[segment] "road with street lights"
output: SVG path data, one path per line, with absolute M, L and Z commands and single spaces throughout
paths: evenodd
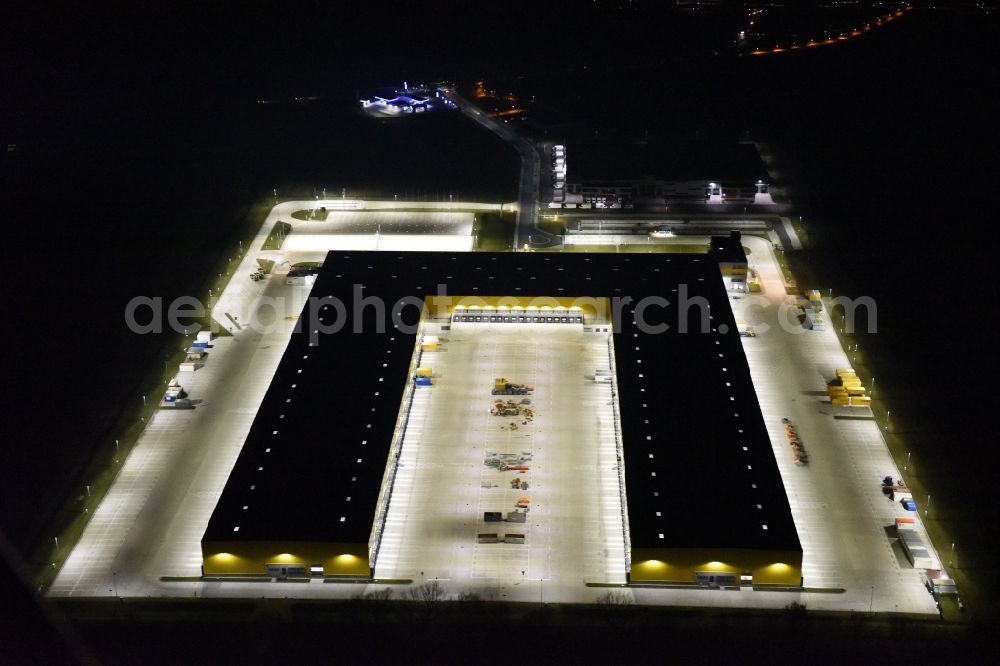
M 467 116 L 480 125 L 514 147 L 521 159 L 521 169 L 519 177 L 519 191 L 517 207 L 514 246 L 517 250 L 523 250 L 533 246 L 548 247 L 557 244 L 558 239 L 537 227 L 540 186 L 541 162 L 539 152 L 531 141 L 519 135 L 504 124 L 491 117 L 457 93 L 453 88 L 443 89 L 444 94 Z

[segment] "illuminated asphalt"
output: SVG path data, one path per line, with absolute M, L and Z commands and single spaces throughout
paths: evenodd
M 483 599 L 506 599 L 525 591 L 535 601 L 573 602 L 588 598 L 584 583 L 624 583 L 627 575 L 616 455 L 612 384 L 593 382 L 595 369 L 610 371 L 608 332 L 588 332 L 580 324 L 456 324 L 442 333 L 439 351 L 424 352 L 419 365 L 434 369 L 433 386 L 416 389 L 375 570 L 377 579 L 443 580 L 448 586 L 478 593 Z M 491 396 L 495 376 L 532 385 L 533 420 L 490 415 L 490 406 L 499 399 L 522 400 L 523 396 Z M 526 522 L 484 522 L 484 512 L 514 513 L 519 498 L 529 498 Z M 479 533 L 523 534 L 525 543 L 476 543 Z M 484 463 L 499 456 L 517 457 L 524 471 L 503 471 Z M 527 490 L 511 488 L 514 479 L 528 484 Z

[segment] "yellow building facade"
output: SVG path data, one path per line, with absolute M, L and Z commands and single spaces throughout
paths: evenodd
M 203 575 L 263 575 L 269 573 L 276 576 L 293 575 L 302 570 L 307 574 L 316 566 L 323 567 L 322 576 L 371 577 L 367 544 L 342 544 L 323 542 L 289 542 L 275 543 L 263 541 L 229 542 L 202 542 L 203 564 Z
M 681 548 L 666 549 L 632 549 L 630 582 L 691 583 L 713 574 L 732 574 L 738 582 L 743 574 L 751 574 L 753 585 L 780 585 L 799 586 L 802 582 L 802 551 L 781 551 L 740 549 Z

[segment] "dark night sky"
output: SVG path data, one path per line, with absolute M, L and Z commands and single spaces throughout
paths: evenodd
M 515 186 L 516 164 L 500 145 L 488 161 L 441 150 L 440 127 L 375 139 L 355 127 L 345 113 L 355 89 L 419 79 L 496 80 L 535 97 L 554 114 L 615 135 L 642 129 L 666 136 L 706 131 L 732 138 L 747 130 L 776 147 L 785 180 L 809 219 L 819 246 L 807 255 L 819 278 L 844 293 L 873 295 L 879 300 L 883 332 L 864 343 L 878 353 L 877 372 L 897 384 L 900 419 L 930 453 L 936 442 L 954 452 L 932 476 L 947 511 L 974 516 L 956 528 L 965 544 L 982 537 L 976 526 L 993 525 L 989 487 L 969 487 L 970 467 L 993 463 L 997 428 L 990 414 L 993 395 L 977 391 L 996 370 L 991 321 L 997 139 L 997 21 L 968 12 L 923 10 L 851 45 L 774 59 L 737 59 L 729 48 L 742 20 L 739 12 L 672 13 L 650 0 L 619 11 L 615 2 L 512 2 L 200 4 L 13 2 L 0 7 L 0 146 L 17 143 L 16 153 L 0 153 L 0 189 L 11 287 L 4 338 L 19 349 L 3 383 L 8 422 L 0 499 L 0 526 L 19 551 L 28 552 L 51 508 L 79 489 L 79 465 L 110 432 L 115 403 L 134 393 L 136 378 L 118 369 L 159 364 L 163 340 L 130 341 L 120 325 L 123 302 L 136 293 L 180 294 L 202 287 L 207 266 L 236 235 L 246 208 L 277 183 L 289 189 L 362 184 L 389 151 L 429 151 L 440 156 L 425 172 L 388 174 L 378 188 L 483 190 L 501 198 Z M 299 95 L 323 95 L 320 105 L 261 111 L 254 101 Z M 195 247 L 179 242 L 193 228 L 200 232 Z

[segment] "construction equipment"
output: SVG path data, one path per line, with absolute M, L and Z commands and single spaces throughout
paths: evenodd
M 794 462 L 800 466 L 808 464 L 809 458 L 801 439 L 795 427 L 789 419 L 783 419 L 786 433 L 792 451 Z
M 524 384 L 517 384 L 509 381 L 505 378 L 495 378 L 492 393 L 494 395 L 525 395 L 534 390 L 532 386 Z
M 827 385 L 827 392 L 832 404 L 836 406 L 869 407 L 871 400 L 856 373 L 853 369 L 836 369 L 836 378 Z
M 516 477 L 512 479 L 511 478 L 510 484 L 512 489 L 520 489 L 521 487 L 521 479 Z
M 505 401 L 507 402 L 497 401 L 491 409 L 490 413 L 495 416 L 516 416 L 520 415 L 522 407 L 511 401 Z

